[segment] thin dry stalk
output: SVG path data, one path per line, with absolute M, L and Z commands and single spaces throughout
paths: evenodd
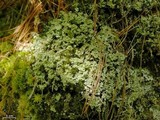
M 127 33 L 128 33 L 128 31 L 140 20 L 138 19 L 137 19 L 133 21 L 134 22 L 119 32 L 117 32 L 119 37 L 120 36 L 121 36 Z
M 104 66 L 105 62 L 104 55 L 103 56 L 101 52 L 100 59 L 98 65 L 98 70 L 97 71 L 95 80 L 92 86 L 92 90 L 91 97 L 87 99 L 86 100 L 82 110 L 82 115 L 86 115 L 88 111 L 89 106 L 92 100 L 93 100 L 96 93 L 96 91 L 99 85 L 101 78 L 102 70 Z
M 18 2 L 15 0 L 0 0 L 0 9 L 2 10 L 7 8 L 15 4 L 15 2 Z
M 93 19 L 94 23 L 94 32 L 96 35 L 97 31 L 97 27 L 98 15 L 98 9 L 97 0 L 94 0 L 94 5 L 93 3 L 94 7 Z

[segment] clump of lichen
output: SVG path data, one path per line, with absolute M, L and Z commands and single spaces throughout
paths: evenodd
M 59 19 L 54 19 L 50 21 L 45 29 L 44 35 L 41 37 L 37 37 L 34 46 L 34 51 L 35 63 L 33 64 L 33 68 L 37 81 L 36 91 L 33 97 L 43 94 L 42 98 L 34 103 L 44 104 L 45 108 L 39 109 L 39 112 L 47 110 L 50 115 L 51 113 L 51 118 L 62 118 L 75 119 L 79 117 L 82 109 L 84 99 L 82 93 L 84 90 L 84 84 L 90 83 L 93 79 L 92 72 L 94 72 L 96 68 L 97 62 L 93 59 L 98 58 L 98 52 L 96 56 L 92 56 L 92 52 L 95 48 L 93 44 L 94 37 L 93 24 L 92 20 L 88 19 L 86 14 L 83 17 L 82 13 L 75 14 L 71 13 L 66 14 L 62 13 Z M 44 118 L 48 117 L 47 113 L 45 112 L 43 113 Z
M 82 16 L 82 13 L 74 14 L 76 13 L 61 13 L 60 17 L 50 21 L 41 36 L 37 36 L 34 45 L 34 53 L 35 61 L 32 67 L 37 81 L 35 92 L 33 98 L 35 106 L 42 104 L 45 108 L 43 107 L 39 109 L 36 114 L 42 111 L 47 111 L 40 117 L 52 117 L 72 119 L 82 118 L 81 114 L 85 99 L 87 100 L 89 106 L 89 110 L 92 114 L 89 116 L 92 117 L 99 112 L 101 117 L 107 119 L 119 118 L 126 119 L 136 118 L 137 119 L 144 119 L 149 117 L 145 114 L 152 114 L 149 118 L 153 118 L 152 107 L 147 107 L 148 102 L 153 100 L 145 101 L 149 98 L 146 96 L 150 93 L 154 97 L 153 89 L 154 91 L 153 82 L 155 80 L 147 69 L 137 69 L 127 64 L 127 56 L 123 54 L 123 50 L 116 49 L 119 39 L 109 26 L 104 26 L 99 28 L 99 32 L 95 35 L 93 29 L 93 21 L 89 19 L 87 15 Z M 98 68 L 102 56 L 104 58 L 103 69 L 98 72 Z M 96 91 L 94 94 L 94 85 L 97 81 L 96 77 L 100 73 L 99 77 L 99 81 L 97 84 Z M 139 103 L 143 103 L 142 105 L 137 104 Z M 43 96 L 39 97 L 41 93 Z M 142 102 L 146 101 L 146 103 Z

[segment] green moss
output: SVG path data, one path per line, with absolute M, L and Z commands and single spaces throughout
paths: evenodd
M 20 118 L 21 114 L 25 114 L 25 111 L 24 110 L 26 106 L 24 103 L 28 104 L 28 97 L 31 92 L 28 92 L 32 89 L 31 88 L 27 83 L 27 81 L 29 81 L 33 80 L 32 73 L 31 75 L 31 70 L 29 65 L 30 63 L 27 58 L 26 53 L 20 52 L 18 53 L 17 51 L 17 53 L 12 55 L 9 57 L 3 58 L 0 62 L 0 77 L 1 75 L 0 82 L 0 86 L 1 84 L 0 90 L 1 88 L 0 95 L 0 102 L 1 110 L 2 110 L 7 114 L 11 114 L 18 117 L 19 116 Z M 26 97 L 24 98 L 26 99 L 22 99 L 22 96 Z M 23 105 L 24 108 L 22 109 L 21 109 Z M 26 101 L 23 101 L 24 100 Z

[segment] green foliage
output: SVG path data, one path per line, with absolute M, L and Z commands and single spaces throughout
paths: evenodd
M 42 37 L 37 37 L 36 41 L 34 44 L 35 48 L 34 52 L 35 62 L 33 66 L 34 73 L 37 79 L 36 91 L 34 97 L 35 106 L 37 102 L 38 102 L 44 106 L 46 106 L 46 109 L 43 108 L 39 109 L 38 113 L 41 112 L 47 109 L 47 113 L 43 112 L 42 116 L 36 119 L 47 119 L 45 118 L 52 119 L 61 119 L 59 118 L 68 119 L 75 119 L 80 117 L 84 99 L 81 93 L 83 92 L 84 88 L 84 83 L 92 81 L 92 73 L 96 68 L 97 62 L 93 59 L 98 59 L 98 53 L 95 48 L 92 41 L 94 39 L 93 22 L 86 17 L 88 16 L 81 13 L 76 14 L 70 13 L 66 14 L 62 13 L 59 19 L 54 19 L 49 22 Z M 92 54 L 97 54 L 96 57 Z M 39 94 L 41 94 L 41 99 Z M 37 113 L 37 118 L 39 116 Z
M 141 69 L 125 68 L 128 66 L 124 65 L 124 68 L 121 68 L 119 72 L 112 78 L 108 77 L 111 75 L 116 72 L 114 72 L 111 74 L 107 72 L 105 78 L 106 81 L 101 83 L 102 88 L 101 86 L 100 92 L 102 95 L 101 99 L 103 100 L 104 108 L 104 117 L 109 119 L 116 119 L 114 118 L 121 119 L 134 119 L 138 120 L 145 119 L 153 119 L 153 114 L 150 110 L 151 106 L 158 105 L 158 103 L 157 102 L 153 103 L 152 97 L 151 99 L 150 96 L 154 97 L 154 100 L 158 101 L 157 95 L 153 92 L 154 90 L 153 83 L 156 82 L 148 70 L 144 69 L 140 70 Z
M 148 9 L 152 8 L 154 6 L 158 4 L 156 3 L 160 3 L 156 0 L 155 1 L 153 0 L 138 0 L 140 1 L 134 0 L 107 0 L 107 2 L 106 2 L 109 7 L 119 9 L 124 10 L 124 7 L 127 11 L 128 10 L 134 9 L 138 11 L 142 11 L 145 7 Z M 102 2 L 103 1 L 104 3 L 104 0 L 100 1 Z
M 117 74 L 114 69 L 120 66 L 123 62 L 125 58 L 123 54 L 119 52 L 114 50 L 115 44 L 120 40 L 115 36 L 110 28 L 106 26 L 102 28 L 98 34 L 94 38 L 93 22 L 85 16 L 80 13 L 77 14 L 69 13 L 68 14 L 62 13 L 59 19 L 54 19 L 49 22 L 47 27 L 44 32 L 42 37 L 37 37 L 36 41 L 34 44 L 35 48 L 34 53 L 35 59 L 35 63 L 33 64 L 33 68 L 37 81 L 36 90 L 40 92 L 43 96 L 43 101 L 41 101 L 41 104 L 45 104 L 45 106 L 49 109 L 48 114 L 42 116 L 45 118 L 49 118 L 49 113 L 53 115 L 52 118 L 56 116 L 60 118 L 64 118 L 67 116 L 68 119 L 76 119 L 81 114 L 84 98 L 87 99 L 92 89 L 92 84 L 95 82 L 94 77 L 96 74 L 97 68 L 101 53 L 105 54 L 109 61 L 107 60 L 109 67 L 111 67 L 113 74 Z M 93 109 L 97 106 L 101 107 L 101 104 L 93 104 Z M 39 95 L 35 94 L 34 101 Z M 38 110 L 43 111 L 42 108 Z M 112 75 L 110 76 L 117 77 Z
M 18 116 L 21 117 L 21 113 L 22 114 L 26 113 L 27 109 L 25 109 L 27 103 L 28 105 L 28 98 L 23 99 L 22 95 L 23 96 L 27 97 L 30 93 L 30 89 L 29 85 L 31 86 L 33 83 L 31 84 L 27 84 L 29 80 L 30 82 L 32 78 L 31 72 L 29 66 L 29 61 L 26 56 L 26 53 L 20 52 L 15 54 L 14 54 L 9 57 L 3 58 L 0 62 L 0 101 L 0 105 L 1 111 L 5 112 L 5 114 L 11 114 L 18 117 Z M 25 102 L 26 104 L 24 104 Z M 22 107 L 23 105 L 23 109 Z
M 151 49 L 153 50 L 152 52 L 158 51 L 157 52 L 160 50 L 160 40 L 159 42 L 160 34 L 159 36 L 160 30 L 160 17 L 155 15 L 148 15 L 150 16 L 142 17 L 140 23 L 137 27 L 137 31 L 139 34 L 140 35 L 146 38 L 145 39 L 147 49 Z
M 12 45 L 11 43 L 7 41 L 5 42 L 0 42 L 0 53 L 3 54 L 1 55 L 6 54 L 12 51 L 13 47 L 13 43 Z
M 102 119 L 152 119 L 157 117 L 158 108 L 154 109 L 153 106 L 158 106 L 158 94 L 154 90 L 154 84 L 156 81 L 147 69 L 136 69 L 128 65 L 126 60 L 127 56 L 115 49 L 117 44 L 121 40 L 113 33 L 112 29 L 107 26 L 100 27 L 100 29 L 96 36 L 94 36 L 93 26 L 93 22 L 85 16 L 80 13 L 77 14 L 71 13 L 66 14 L 62 12 L 58 19 L 54 19 L 50 21 L 41 37 L 35 35 L 36 41 L 34 44 L 34 51 L 35 63 L 33 64 L 33 68 L 37 81 L 35 92 L 33 96 L 34 106 L 44 106 L 38 110 L 34 108 L 35 119 L 46 119 L 44 118 L 53 119 L 75 119 L 82 118 L 81 113 L 82 107 L 84 103 L 84 99 L 91 100 L 89 103 L 90 109 L 88 114 L 90 118 L 99 112 Z M 99 85 L 92 100 L 90 94 L 93 94 L 93 84 L 95 84 L 95 77 L 98 71 L 97 68 L 102 54 L 105 59 L 104 66 L 100 80 Z M 150 95 L 155 100 L 150 99 Z M 38 115 L 42 112 L 45 114 Z
M 142 16 L 140 20 L 139 24 L 136 25 L 136 30 L 135 28 L 136 33 L 135 38 L 134 40 L 136 44 L 135 47 L 134 60 L 135 58 L 134 62 L 137 67 L 137 63 L 141 63 L 142 67 L 147 67 L 157 76 L 159 76 L 160 67 L 159 66 L 160 48 L 160 40 L 159 42 L 160 37 L 159 32 L 160 34 L 160 20 L 159 22 L 160 17 L 156 15 L 150 15 L 146 16 Z

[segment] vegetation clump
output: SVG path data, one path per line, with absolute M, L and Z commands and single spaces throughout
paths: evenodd
M 160 0 L 143 0 L 139 1 L 135 0 L 130 1 L 122 0 L 95 0 L 91 1 L 87 0 L 74 1 L 56 0 L 54 1 L 50 0 L 46 1 L 42 0 L 30 0 L 25 2 L 21 5 L 22 1 L 18 0 L 17 2 L 4 0 L 0 2 L 0 20 L 2 21 L 0 33 L 0 119 L 8 115 L 12 115 L 21 120 L 25 119 L 38 120 L 58 120 L 69 119 L 73 120 L 77 119 L 104 120 L 130 120 L 134 119 L 139 120 L 160 120 L 160 99 L 159 101 L 160 82 L 159 78 L 160 66 L 159 58 L 160 54 L 160 43 L 159 39 L 160 27 L 159 15 L 160 11 Z

